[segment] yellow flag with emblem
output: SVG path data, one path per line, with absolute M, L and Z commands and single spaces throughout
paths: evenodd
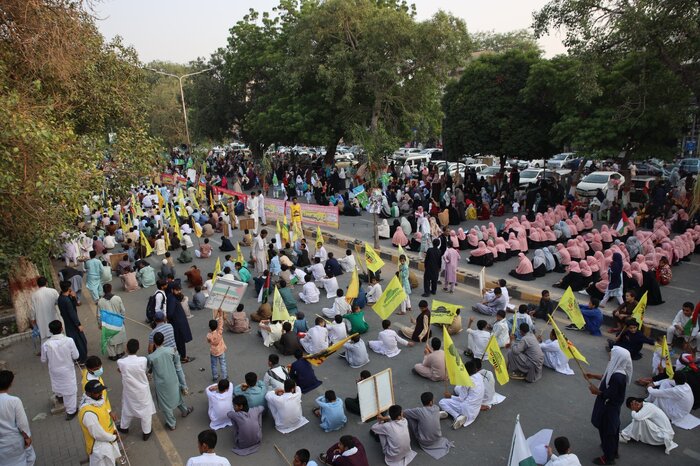
M 319 243 L 323 244 L 324 242 L 322 233 L 320 229 L 320 226 L 317 225 L 316 237 L 316 241 L 317 245 Z
M 384 261 L 380 257 L 378 253 L 365 241 L 365 258 L 367 269 L 373 272 L 375 272 L 380 269 L 384 266 Z
M 160 190 L 156 188 L 156 192 L 158 200 L 159 209 L 163 209 L 164 205 L 165 205 L 165 201 Z
M 350 335 L 319 352 L 305 356 L 304 359 L 305 359 L 315 366 L 319 366 L 330 356 L 343 347 L 345 343 L 346 343 L 355 336 L 360 334 L 358 332 L 354 334 Z
M 201 238 L 202 234 L 202 228 L 197 222 L 196 223 L 192 217 L 191 221 L 192 229 L 194 230 L 196 237 Z
M 205 190 L 203 185 L 202 184 L 198 184 L 198 186 L 196 196 L 197 197 L 202 200 L 206 199 L 205 198 Z
M 272 314 L 271 321 L 286 321 L 290 319 L 290 316 L 287 309 L 285 304 L 277 287 L 275 285 L 275 289 L 273 297 Z
M 375 312 L 383 319 L 387 319 L 396 309 L 407 296 L 399 280 L 398 276 L 395 275 L 377 301 L 372 307 Z
M 285 244 L 290 241 L 290 237 L 289 226 L 286 215 L 283 218 L 283 220 L 281 238 L 284 244 Z
M 643 325 L 646 307 L 647 307 L 647 293 L 646 291 L 639 301 L 637 305 L 634 309 L 632 313 L 632 317 L 639 323 L 639 328 L 641 329 Z
M 174 230 L 176 233 L 179 240 L 182 240 L 182 235 L 180 227 L 179 222 L 174 212 L 174 209 L 171 209 L 171 215 L 170 220 L 171 226 L 173 226 Z
M 211 211 L 214 211 L 214 200 L 212 194 L 212 192 L 210 192 L 209 195 L 209 200 Z
M 457 312 L 462 306 L 440 301 L 433 298 L 431 308 L 430 324 L 438 324 L 451 325 Z
M 548 318 L 555 331 L 560 348 L 564 354 L 568 359 L 576 359 L 585 363 L 588 364 L 586 359 L 577 349 L 571 341 L 566 338 L 550 315 L 549 314 Z
M 212 285 L 215 283 L 221 271 L 220 257 L 217 257 L 213 273 L 212 281 Z
M 674 370 L 667 342 L 667 337 L 663 336 L 661 348 L 662 359 L 666 360 L 665 361 L 665 371 L 669 379 L 672 379 L 674 376 Z
M 348 286 L 346 294 L 345 294 L 347 303 L 350 303 L 359 296 L 359 278 L 358 273 L 356 267 L 352 273 L 350 282 Z
M 447 330 L 447 327 L 443 327 L 443 331 L 444 349 L 446 369 L 450 383 L 454 385 L 465 386 L 472 387 L 473 383 L 470 376 L 465 367 L 460 355 L 451 338 Z
M 196 209 L 200 209 L 200 206 L 195 194 L 191 197 L 191 201 L 193 205 Z
M 506 362 L 494 334 L 492 335 L 486 347 L 486 356 L 493 367 L 496 378 L 501 386 L 509 382 L 509 376 Z
M 237 248 L 237 257 L 236 261 L 241 263 L 242 265 L 246 265 L 246 262 L 243 255 L 241 250 L 240 243 L 237 243 L 236 250 Z
M 168 231 L 164 229 L 163 234 L 164 240 L 166 248 L 166 252 L 168 250 L 170 250 L 171 246 L 170 235 Z
M 145 253 L 144 257 L 147 257 L 151 255 L 153 251 L 151 246 L 143 232 L 142 230 L 140 233 L 140 241 L 141 245 L 143 245 L 145 249 Z
M 572 322 L 577 328 L 581 329 L 585 326 L 585 321 L 579 307 L 578 303 L 570 286 L 569 285 L 559 301 L 558 306 L 560 308 L 566 313 Z

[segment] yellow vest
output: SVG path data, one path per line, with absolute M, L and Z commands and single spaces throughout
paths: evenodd
M 83 422 L 83 416 L 88 412 L 94 413 L 97 417 L 100 425 L 105 432 L 111 433 L 115 430 L 113 421 L 107 409 L 106 402 L 100 407 L 86 404 L 80 408 L 78 416 L 86 445 L 86 453 L 91 456 L 95 440 L 88 431 Z
M 82 375 L 81 388 L 83 393 L 85 393 L 85 386 L 88 381 L 87 377 L 88 373 L 87 369 L 83 368 L 82 371 Z M 103 390 L 103 393 L 102 393 L 104 401 L 104 405 L 109 412 L 111 412 L 111 404 L 108 397 L 107 390 Z M 104 387 L 104 383 L 102 377 L 99 377 L 98 380 Z

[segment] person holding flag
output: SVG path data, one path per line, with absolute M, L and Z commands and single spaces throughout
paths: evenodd
M 694 308 L 692 302 L 685 302 L 674 318 L 671 325 L 667 328 L 666 339 L 668 344 L 672 345 L 675 337 L 679 337 L 692 346 L 696 347 L 698 343 L 698 333 L 699 329 L 698 320 L 698 315 L 700 311 L 700 302 Z M 695 344 L 692 343 L 695 339 Z
M 463 367 L 471 380 L 471 386 L 465 385 L 456 385 L 453 393 L 446 391 L 444 394 L 445 398 L 441 399 L 438 404 L 441 409 L 454 418 L 452 426 L 454 430 L 471 425 L 474 422 L 481 411 L 482 402 L 484 394 L 484 384 L 482 376 L 478 373 L 474 361 L 468 361 Z M 450 360 L 456 358 L 462 360 L 453 346 L 447 349 L 455 352 L 453 356 L 445 352 L 448 370 L 448 375 L 452 376 L 450 369 Z M 450 376 L 450 383 L 454 379 Z

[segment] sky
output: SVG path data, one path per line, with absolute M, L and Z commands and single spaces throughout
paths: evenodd
M 159 60 L 181 63 L 186 63 L 199 57 L 209 57 L 217 48 L 225 46 L 230 28 L 252 8 L 261 11 L 269 11 L 278 4 L 278 0 L 103 0 L 95 5 L 98 27 L 107 40 L 119 34 L 128 45 L 134 46 L 143 62 Z M 546 4 L 548 0 L 413 0 L 417 10 L 418 19 L 427 19 L 440 9 L 447 11 L 465 20 L 469 32 L 488 31 L 505 32 L 529 27 L 532 22 L 532 13 Z M 550 57 L 566 51 L 558 35 L 545 37 L 539 41 L 546 57 Z

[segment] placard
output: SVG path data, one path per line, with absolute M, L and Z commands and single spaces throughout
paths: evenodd
M 248 284 L 240 281 L 218 278 L 214 284 L 209 297 L 206 302 L 205 307 L 212 310 L 220 308 L 225 312 L 234 312 L 246 291 Z
M 486 274 L 485 271 L 485 267 L 482 267 L 482 268 L 479 273 L 478 278 L 479 276 L 479 292 L 483 294 L 484 293 L 485 285 L 485 278 Z
M 362 421 L 364 422 L 372 418 L 385 411 L 390 407 L 395 404 L 391 368 L 385 370 L 357 383 L 357 387 Z

